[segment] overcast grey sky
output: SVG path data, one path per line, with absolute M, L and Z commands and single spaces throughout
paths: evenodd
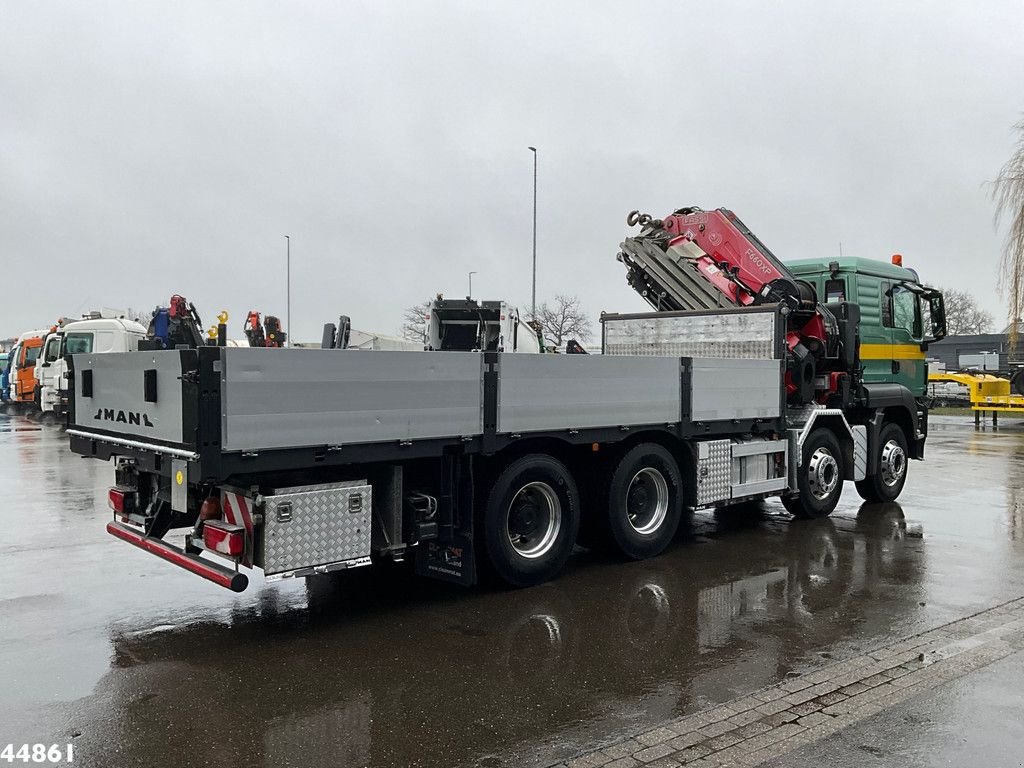
M 577 293 L 589 313 L 644 309 L 614 258 L 631 208 L 662 215 L 681 205 L 730 206 L 782 259 L 846 254 L 886 259 L 897 251 L 932 284 L 962 287 L 994 306 L 999 240 L 987 187 L 1012 148 L 1011 126 L 1024 112 L 1024 5 L 1018 0 L 999 2 L 572 3 L 568 2 L 60 3 L 5 1 L 0 6 L 0 250 L 3 262 L 0 337 L 99 306 L 149 308 L 180 292 L 195 301 L 207 323 L 226 307 L 236 336 L 248 308 L 285 316 L 285 233 L 292 235 L 293 337 L 318 340 L 322 324 L 345 312 L 356 328 L 394 333 L 404 307 L 435 294 L 465 295 L 470 269 L 477 297 L 530 301 L 532 162 L 527 144 L 540 148 L 538 297 Z

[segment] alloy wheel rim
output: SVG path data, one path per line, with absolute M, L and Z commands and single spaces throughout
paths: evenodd
M 526 484 L 514 495 L 509 505 L 506 516 L 506 533 L 509 543 L 518 555 L 528 559 L 536 559 L 542 557 L 552 549 L 558 537 L 562 522 L 562 506 L 557 494 L 551 486 L 543 482 L 535 481 Z
M 631 480 L 626 493 L 627 522 L 638 534 L 645 535 L 658 530 L 666 518 L 669 505 L 669 497 L 668 484 L 661 472 L 651 467 L 645 467 L 636 473 Z
M 841 475 L 837 461 L 830 451 L 824 447 L 819 447 L 812 455 L 808 463 L 808 483 L 813 496 L 819 501 L 827 499 L 835 489 L 838 484 Z
M 895 486 L 906 472 L 906 453 L 896 440 L 889 440 L 883 447 L 880 460 L 882 479 L 886 486 L 891 487 Z

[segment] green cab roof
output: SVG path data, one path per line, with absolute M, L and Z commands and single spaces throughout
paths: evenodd
M 812 275 L 828 274 L 830 263 L 838 263 L 840 272 L 864 274 L 876 277 L 914 282 L 919 282 L 919 278 L 912 270 L 898 266 L 886 261 L 856 257 L 839 257 L 840 258 L 794 260 L 784 262 L 785 266 L 790 269 L 795 276 L 800 277 Z

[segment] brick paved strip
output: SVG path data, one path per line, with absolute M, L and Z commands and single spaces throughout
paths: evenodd
M 1024 648 L 1024 596 L 942 626 L 880 647 L 856 657 L 825 666 L 799 678 L 791 678 L 712 708 L 683 717 L 559 764 L 557 768 L 625 768 L 632 766 L 705 768 L 728 765 L 754 766 L 787 753 L 800 746 L 817 741 L 864 718 L 953 679 L 958 678 Z

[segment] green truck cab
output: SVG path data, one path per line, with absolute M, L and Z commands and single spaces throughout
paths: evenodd
M 860 305 L 860 356 L 865 384 L 898 384 L 910 391 L 915 399 L 924 398 L 927 386 L 926 350 L 929 344 L 945 337 L 945 318 L 943 297 L 939 291 L 922 285 L 916 272 L 900 265 L 898 256 L 891 263 L 856 257 L 843 257 L 831 261 L 805 260 L 786 262 L 793 275 L 814 285 L 820 300 L 826 304 L 845 301 Z

